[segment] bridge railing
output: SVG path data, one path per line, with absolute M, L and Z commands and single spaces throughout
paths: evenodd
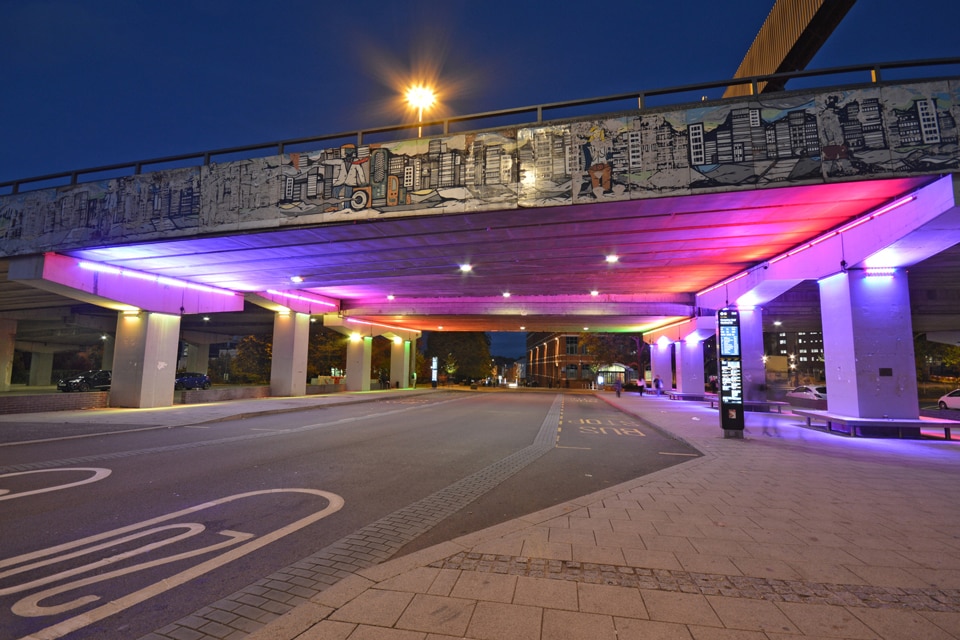
M 510 125 L 534 125 L 547 123 L 565 117 L 563 113 L 580 108 L 604 105 L 619 105 L 618 110 L 656 108 L 687 103 L 693 100 L 713 100 L 722 98 L 708 94 L 712 90 L 747 85 L 750 95 L 758 95 L 766 87 L 775 87 L 779 90 L 789 89 L 788 84 L 844 76 L 845 84 L 880 83 L 884 74 L 897 70 L 937 69 L 949 66 L 960 66 L 960 57 L 936 59 L 875 63 L 736 78 L 604 96 L 543 104 L 478 113 L 329 134 L 238 146 L 108 165 L 0 182 L 0 195 L 18 193 L 24 190 L 33 190 L 138 174 L 167 168 L 203 165 L 245 157 L 281 155 L 296 147 L 303 148 L 307 145 L 333 141 L 360 145 L 392 134 L 394 140 L 416 137 L 419 130 L 434 131 L 438 135 L 490 128 L 485 124 L 510 118 Z M 802 89 L 821 88 L 828 85 L 807 82 Z M 656 98 L 671 98 L 666 100 L 654 103 Z

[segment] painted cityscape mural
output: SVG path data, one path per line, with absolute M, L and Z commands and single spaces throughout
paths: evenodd
M 864 88 L 815 94 L 786 93 L 674 110 L 644 111 L 605 118 L 361 146 L 356 145 L 157 172 L 0 197 L 0 254 L 9 255 L 192 235 L 416 215 L 594 203 L 733 190 L 959 171 L 960 80 Z

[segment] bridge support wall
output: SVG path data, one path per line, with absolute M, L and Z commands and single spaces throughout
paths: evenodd
M 347 345 L 346 366 L 346 391 L 370 391 L 372 351 L 372 336 L 357 336 L 351 338 Z

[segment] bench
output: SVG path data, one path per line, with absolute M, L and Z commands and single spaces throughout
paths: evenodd
M 679 400 L 702 401 L 707 399 L 707 395 L 705 392 L 701 393 L 680 392 L 670 391 L 665 394 L 672 400 Z
M 780 401 L 755 401 L 751 400 L 742 402 L 745 411 L 758 411 L 771 412 L 775 409 L 777 413 L 782 413 L 784 407 L 790 406 L 788 402 Z M 716 397 L 709 399 L 710 408 L 719 408 L 720 400 Z
M 813 426 L 813 420 L 821 420 L 825 423 L 827 431 L 833 433 L 839 433 L 853 437 L 864 435 L 864 429 L 871 431 L 896 431 L 898 438 L 903 438 L 905 429 L 914 437 L 920 437 L 920 428 L 934 428 L 943 429 L 945 439 L 951 439 L 951 428 L 956 422 L 934 418 L 928 419 L 884 418 L 865 418 L 850 416 L 845 416 L 817 410 L 808 410 L 794 408 L 791 413 L 805 418 L 807 426 Z M 846 427 L 846 429 L 834 429 L 834 425 Z

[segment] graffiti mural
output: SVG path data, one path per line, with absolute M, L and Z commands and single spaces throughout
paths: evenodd
M 193 235 L 417 215 L 586 204 L 743 189 L 960 171 L 957 124 L 960 117 L 960 79 L 821 92 L 790 92 L 669 109 L 651 110 L 551 124 L 366 145 L 347 144 L 332 148 L 165 171 L 0 196 L 0 252 L 9 255 Z

